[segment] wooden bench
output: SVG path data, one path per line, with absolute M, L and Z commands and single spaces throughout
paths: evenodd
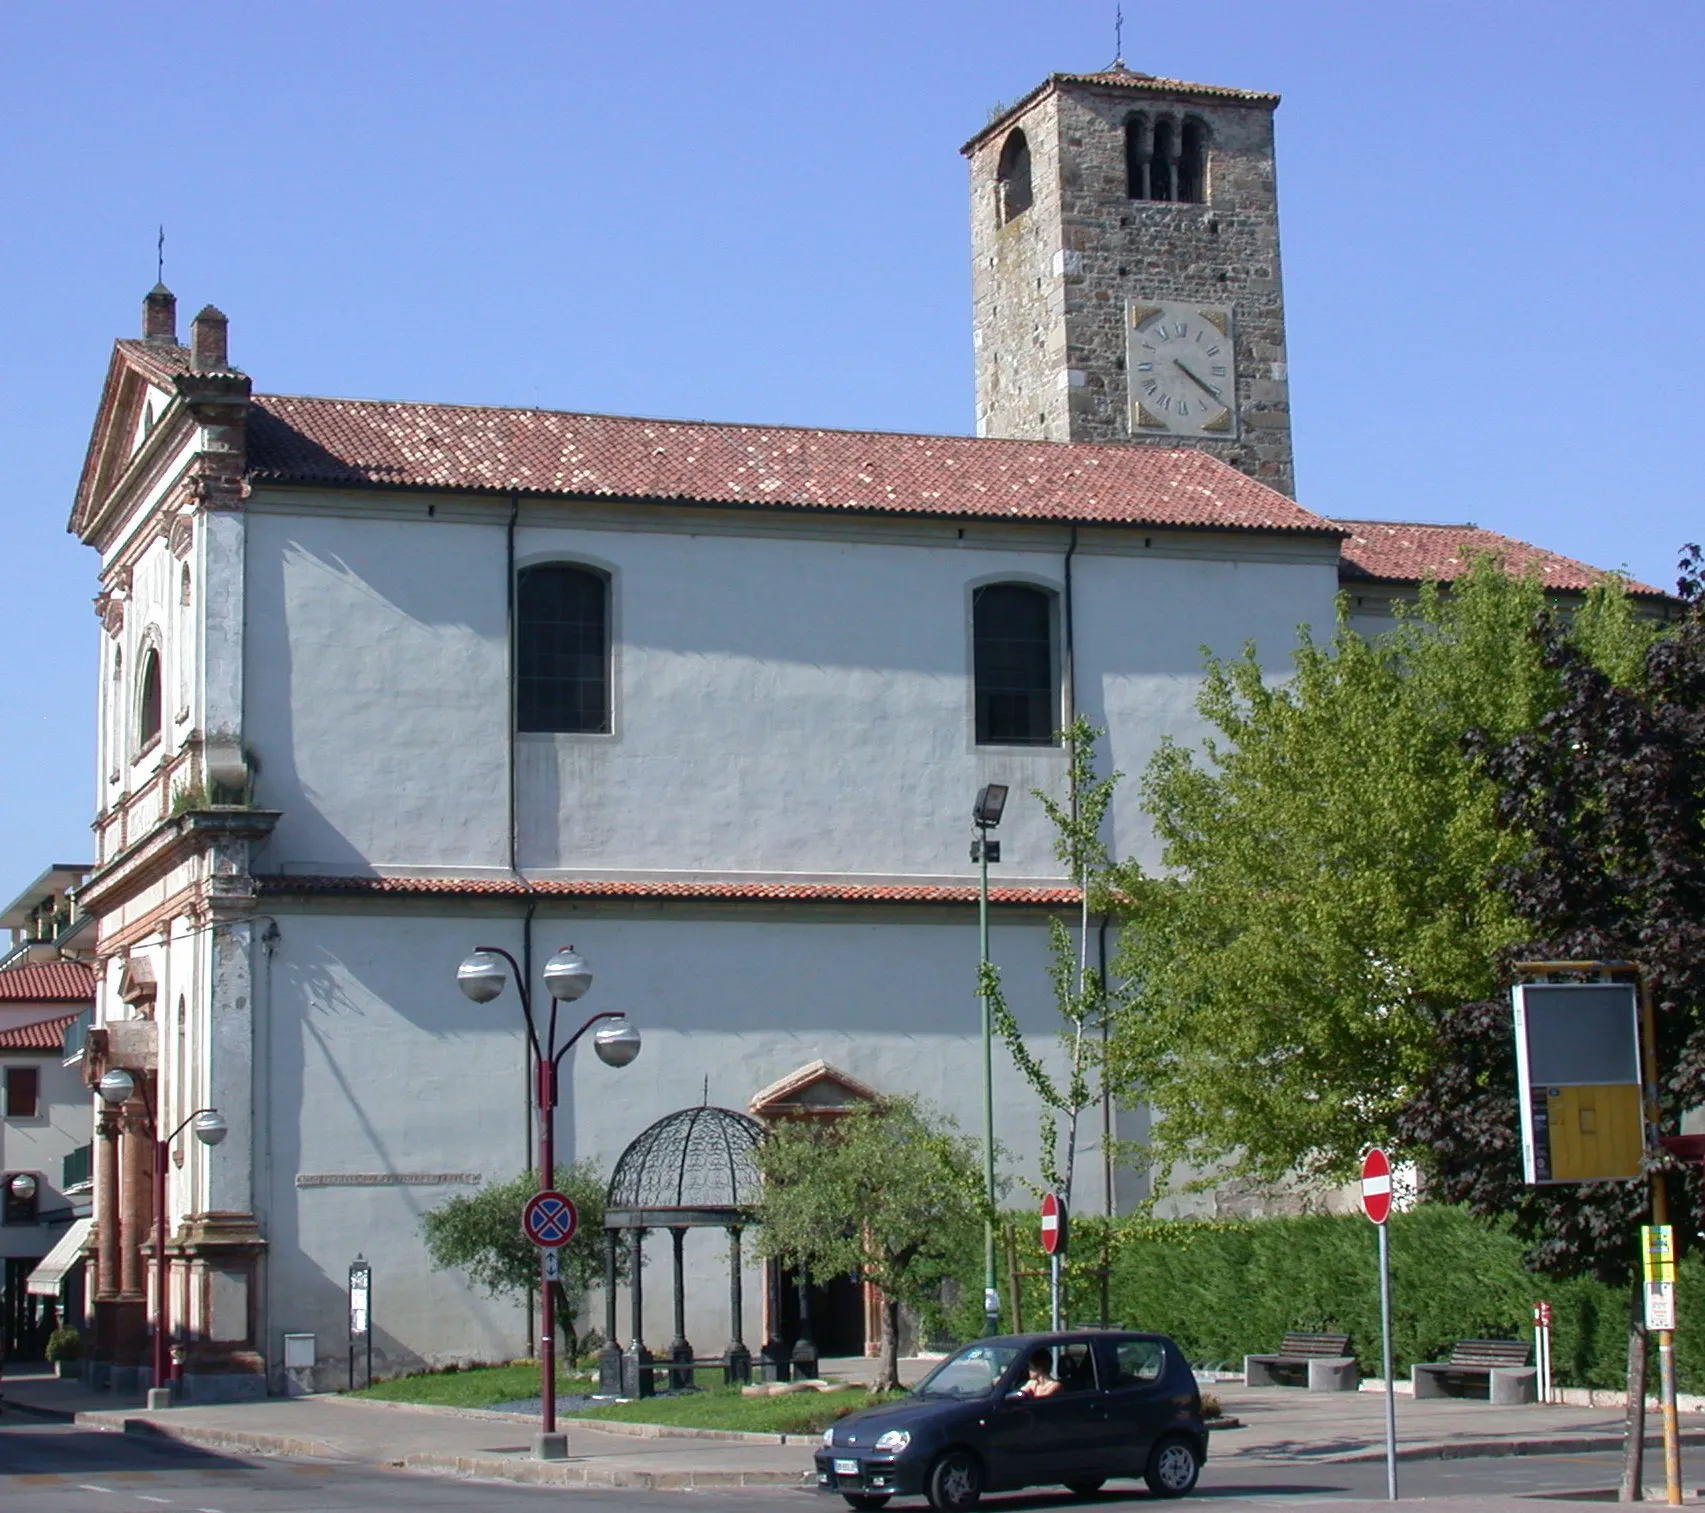
M 1412 1372 L 1414 1395 L 1417 1399 L 1469 1395 L 1466 1390 L 1485 1380 L 1488 1400 L 1493 1404 L 1510 1405 L 1537 1402 L 1537 1369 L 1529 1364 L 1529 1346 L 1521 1340 L 1459 1340 L 1453 1347 L 1448 1361 L 1413 1365 Z
M 1356 1360 L 1349 1350 L 1349 1336 L 1288 1331 L 1277 1354 L 1245 1355 L 1245 1380 L 1247 1386 L 1300 1386 L 1312 1391 L 1357 1391 L 1360 1379 Z

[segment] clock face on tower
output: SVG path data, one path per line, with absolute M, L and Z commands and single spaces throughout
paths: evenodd
M 1130 397 L 1131 434 L 1226 437 L 1236 434 L 1236 377 L 1231 309 L 1185 302 L 1133 301 L 1128 308 L 1126 365 Z

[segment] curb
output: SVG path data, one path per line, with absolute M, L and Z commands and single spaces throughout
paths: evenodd
M 398 1465 L 409 1471 L 479 1479 L 495 1479 L 539 1485 L 564 1486 L 590 1486 L 661 1491 L 769 1486 L 808 1488 L 815 1485 L 811 1471 L 648 1471 L 608 1467 L 582 1461 L 544 1461 L 417 1453 L 406 1456 Z
M 1425 1442 L 1398 1446 L 1397 1460 L 1442 1460 L 1511 1457 L 1614 1450 L 1623 1449 L 1624 1435 L 1566 1435 L 1527 1439 L 1501 1439 Z M 1259 1456 L 1238 1457 L 1246 1461 L 1263 1460 L 1293 1464 L 1349 1464 L 1385 1461 L 1385 1450 L 1380 1448 L 1319 1455 Z M 1705 1430 L 1683 1431 L 1678 1440 L 1683 1447 L 1705 1445 Z M 1648 1434 L 1645 1448 L 1661 1450 L 1663 1442 L 1661 1434 Z
M 76 1414 L 74 1422 L 80 1425 L 108 1430 L 117 1429 L 128 1435 L 163 1438 L 194 1447 L 262 1455 L 356 1463 L 357 1459 L 338 1447 L 320 1441 L 259 1432 L 164 1424 L 152 1420 L 101 1411 Z
M 43 1407 L 13 1397 L 0 1398 L 0 1411 L 8 1411 L 38 1418 L 45 1421 L 70 1423 L 75 1420 L 75 1413 L 68 1410 Z

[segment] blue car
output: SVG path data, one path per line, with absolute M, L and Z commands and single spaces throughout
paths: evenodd
M 1193 1373 L 1173 1340 L 1157 1334 L 1091 1331 L 982 1338 L 945 1359 L 901 1400 L 844 1417 L 826 1430 L 815 1459 L 818 1490 L 839 1495 L 854 1509 L 879 1510 L 894 1496 L 923 1495 L 939 1513 L 974 1508 L 984 1492 L 1060 1483 L 1079 1496 L 1093 1495 L 1109 1478 L 1143 1478 L 1156 1496 L 1179 1497 L 1193 1490 L 1207 1452 L 1208 1434 Z

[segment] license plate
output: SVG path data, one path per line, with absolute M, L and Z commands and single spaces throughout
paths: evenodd
M 854 1459 L 835 1459 L 834 1464 L 834 1473 L 839 1476 L 857 1476 L 859 1472 L 859 1462 Z

